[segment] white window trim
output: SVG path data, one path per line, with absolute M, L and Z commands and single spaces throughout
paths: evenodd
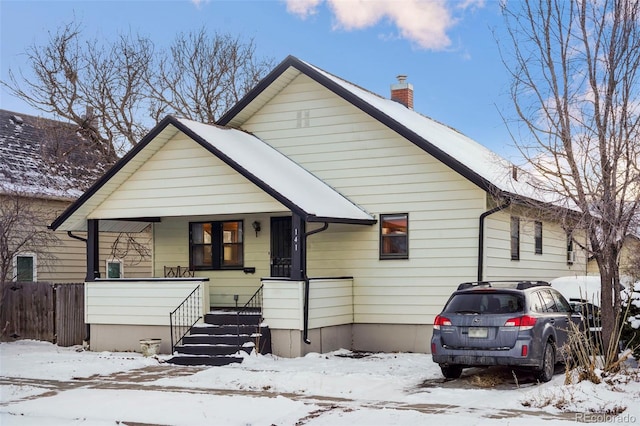
M 17 262 L 18 257 L 31 257 L 33 260 L 33 268 L 32 272 L 33 276 L 33 282 L 37 282 L 37 256 L 35 253 L 27 252 L 17 253 L 13 258 L 13 280 L 11 281 L 17 282 L 18 275 L 18 271 Z
M 111 259 L 106 259 L 105 264 L 105 278 L 110 279 L 108 276 L 109 268 L 109 264 L 112 263 L 119 263 L 120 265 L 120 277 L 117 277 L 120 278 L 124 278 L 124 264 L 122 259 L 113 258 Z M 117 279 L 118 278 L 113 278 L 113 279 Z

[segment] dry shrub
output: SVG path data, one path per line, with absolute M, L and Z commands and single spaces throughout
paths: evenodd
M 611 374 L 620 371 L 624 363 L 631 354 L 631 350 L 625 350 L 613 360 L 607 361 L 606 353 L 616 352 L 620 341 L 620 334 L 610 340 L 611 347 L 604 350 L 604 346 L 600 332 L 591 332 L 586 321 L 581 325 L 570 322 L 567 342 L 563 348 L 566 366 L 565 375 L 565 384 L 576 383 L 587 380 L 597 384 L 601 383 L 603 375 Z M 617 322 L 628 315 L 628 311 L 619 313 Z

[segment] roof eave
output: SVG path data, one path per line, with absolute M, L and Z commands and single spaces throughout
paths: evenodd
M 160 133 L 168 126 L 179 124 L 176 118 L 171 116 L 167 116 L 154 127 L 149 133 L 102 176 L 86 191 L 59 216 L 48 226 L 49 229 L 56 230 L 74 213 L 111 179 L 132 159 L 143 149 Z
M 213 146 L 204 139 L 198 134 L 185 125 L 177 121 L 174 125 L 182 132 L 200 145 L 259 188 L 282 204 L 287 208 L 307 221 L 312 222 L 351 223 L 360 223 L 367 224 L 376 223 L 375 219 L 368 219 L 346 218 L 336 217 L 317 219 L 318 217 L 306 211 L 300 206 L 273 187 L 266 182 L 260 179 L 239 164 L 223 152 Z

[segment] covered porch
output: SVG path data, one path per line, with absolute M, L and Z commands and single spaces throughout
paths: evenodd
M 195 310 L 198 322 L 213 308 L 241 309 L 251 300 L 261 308 L 264 321 L 272 329 L 274 354 L 296 357 L 309 351 L 326 351 L 350 345 L 350 328 L 353 321 L 353 278 L 347 276 L 309 277 L 307 265 L 308 239 L 334 225 L 354 229 L 366 229 L 377 222 L 374 217 L 262 141 L 244 132 L 167 117 L 101 179 L 52 223 L 51 229 L 87 232 L 86 323 L 90 325 L 91 348 L 95 350 L 137 350 L 139 338 L 163 338 L 162 352 L 171 352 L 171 320 L 169 314 L 195 292 L 200 297 Z M 153 231 L 153 270 L 147 279 L 108 279 L 99 275 L 99 241 L 101 232 L 131 232 L 150 226 Z M 263 296 L 258 302 L 254 297 L 260 288 Z
M 147 279 L 98 279 L 85 283 L 85 322 L 90 325 L 90 348 L 96 351 L 140 351 L 140 339 L 161 339 L 160 353 L 172 353 L 172 348 L 194 323 L 202 323 L 205 315 L 211 311 L 208 302 L 209 280 L 205 278 L 188 278 L 178 279 L 151 278 Z M 274 354 L 286 357 L 300 356 L 310 352 L 322 352 L 351 347 L 351 326 L 353 322 L 353 279 L 349 277 L 331 278 L 311 278 L 307 281 L 296 281 L 284 278 L 264 278 L 260 280 L 260 298 L 254 301 L 257 308 L 262 314 L 262 322 L 271 330 L 271 347 Z M 188 301 L 186 312 L 181 312 L 174 316 L 170 316 L 184 301 Z

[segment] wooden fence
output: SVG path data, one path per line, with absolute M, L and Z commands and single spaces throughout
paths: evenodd
M 82 344 L 86 331 L 84 321 L 84 283 L 62 284 L 55 284 L 44 282 L 36 283 L 6 283 L 2 291 L 2 298 L 0 308 L 0 341 L 10 341 L 28 339 L 47 341 L 63 346 L 70 346 Z

